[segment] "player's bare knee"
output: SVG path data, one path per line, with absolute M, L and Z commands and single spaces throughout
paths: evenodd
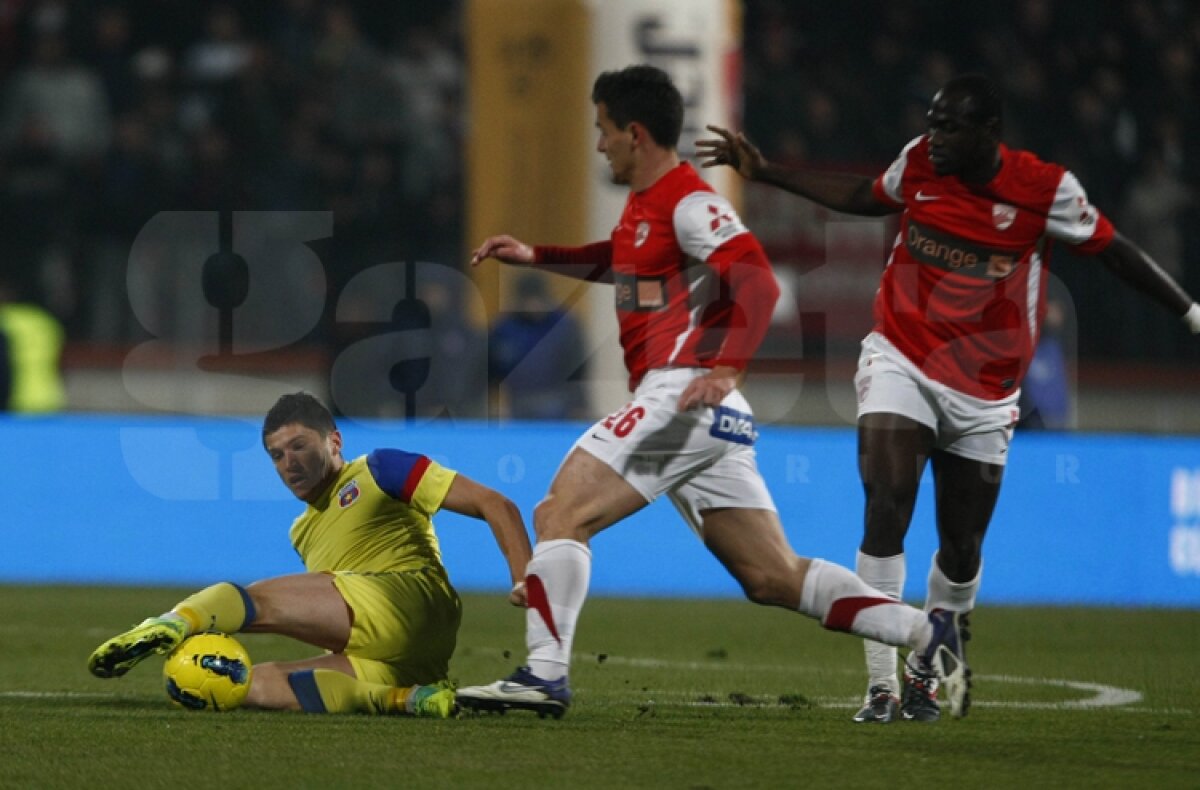
M 757 567 L 742 566 L 734 569 L 734 573 L 747 599 L 756 604 L 768 606 L 778 606 L 785 605 L 788 587 L 778 575 Z
M 549 496 L 538 503 L 534 510 L 534 530 L 538 541 L 543 541 L 561 539 L 580 539 L 579 531 L 573 521 L 572 516 L 561 504 L 561 500 L 553 496 Z
M 862 550 L 867 554 L 880 557 L 893 556 L 903 551 L 903 542 L 912 513 L 913 503 L 897 496 L 892 492 L 874 492 L 868 491 L 864 535 Z
M 895 527 L 907 523 L 909 517 L 915 504 L 915 499 L 907 495 L 887 487 L 868 487 L 866 493 L 868 522 L 873 520 L 879 523 Z

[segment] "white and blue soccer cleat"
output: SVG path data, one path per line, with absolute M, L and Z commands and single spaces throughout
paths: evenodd
M 932 629 L 930 641 L 917 656 L 916 673 L 933 674 L 937 679 L 942 693 L 953 717 L 958 718 L 966 716 L 970 705 L 971 672 L 966 661 L 965 650 L 966 637 L 960 613 L 935 608 L 928 616 Z
M 488 685 L 459 688 L 457 695 L 457 702 L 460 708 L 467 710 L 502 713 L 513 709 L 534 711 L 542 718 L 549 716 L 557 719 L 563 716 L 570 705 L 572 694 L 566 677 L 551 681 L 545 680 L 532 674 L 528 667 L 522 666 L 507 678 Z
M 854 715 L 853 720 L 858 723 L 890 723 L 899 719 L 899 699 L 887 686 L 871 686 L 864 700 L 863 707 Z

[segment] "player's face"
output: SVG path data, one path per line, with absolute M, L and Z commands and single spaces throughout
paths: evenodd
M 633 155 L 633 141 L 632 124 L 624 130 L 619 129 L 609 116 L 605 103 L 601 102 L 596 104 L 596 126 L 599 131 L 597 151 L 605 155 L 611 167 L 611 178 L 614 184 L 629 184 L 632 180 L 634 164 Z
M 929 158 L 938 176 L 961 175 L 987 169 L 995 157 L 996 143 L 990 127 L 979 125 L 972 120 L 973 100 L 969 95 L 950 94 L 940 91 L 934 97 L 927 115 L 929 141 Z
M 264 443 L 267 451 L 282 481 L 297 498 L 311 503 L 321 495 L 340 469 L 342 440 L 339 432 L 335 430 L 323 438 L 318 431 L 299 424 L 286 424 L 266 437 Z

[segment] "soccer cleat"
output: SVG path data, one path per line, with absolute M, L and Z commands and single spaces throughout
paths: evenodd
M 166 617 L 151 617 L 129 630 L 104 642 L 89 656 L 88 669 L 96 677 L 107 678 L 122 676 L 141 661 L 151 655 L 168 653 L 186 638 L 186 625 L 182 620 Z
M 860 723 L 890 723 L 897 718 L 899 701 L 895 694 L 888 688 L 884 686 L 872 686 L 869 690 L 864 702 L 864 706 L 854 715 L 853 721 Z
M 535 712 L 542 718 L 549 716 L 557 719 L 563 716 L 570 705 L 572 695 L 566 676 L 552 681 L 544 680 L 532 674 L 528 667 L 522 666 L 507 678 L 485 686 L 476 686 L 459 689 L 456 699 L 460 707 L 468 710 L 505 713 L 509 709 L 530 710 Z
M 411 707 L 411 712 L 414 716 L 430 718 L 451 718 L 457 715 L 458 707 L 456 703 L 454 686 L 448 681 L 441 681 L 436 684 L 417 686 L 413 688 L 408 703 Z
M 936 675 L 915 670 L 906 666 L 904 674 L 900 708 L 902 718 L 908 721 L 931 722 L 940 720 L 941 710 L 937 701 L 938 683 Z
M 970 700 L 971 671 L 966 663 L 964 634 L 960 614 L 944 609 L 934 609 L 928 616 L 932 629 L 930 641 L 917 657 L 916 667 L 911 666 L 913 676 L 934 675 L 945 695 L 952 716 L 959 718 L 966 716 L 969 708 Z M 904 709 L 904 704 L 902 699 L 902 714 Z

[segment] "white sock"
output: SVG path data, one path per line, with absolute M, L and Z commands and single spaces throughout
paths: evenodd
M 892 645 L 916 647 L 928 641 L 931 628 L 925 613 L 888 597 L 870 586 L 845 567 L 814 558 L 809 567 L 801 594 L 800 611 L 820 620 L 823 626 L 831 630 L 845 631 Z
M 901 599 L 906 573 L 906 561 L 903 553 L 890 557 L 876 557 L 863 553 L 860 549 L 857 553 L 856 567 L 857 575 L 871 587 L 897 600 Z M 869 676 L 868 688 L 882 686 L 897 694 L 899 688 L 896 668 L 898 655 L 896 647 L 867 639 L 863 644 Z
M 527 568 L 526 587 L 528 599 L 526 640 L 529 653 L 528 664 L 533 674 L 545 680 L 555 680 L 567 674 L 576 622 L 586 598 L 590 577 L 591 553 L 587 546 L 575 540 L 560 539 L 537 543 Z
M 979 569 L 974 579 L 961 583 L 952 582 L 940 568 L 937 561 L 937 552 L 935 552 L 931 561 L 931 566 L 928 578 L 928 588 L 925 606 L 926 612 L 938 608 L 959 612 L 969 612 L 974 608 L 976 597 L 981 581 L 983 565 L 981 560 Z

